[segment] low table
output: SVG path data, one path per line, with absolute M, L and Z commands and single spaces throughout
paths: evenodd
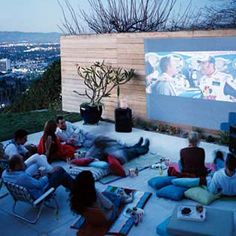
M 190 236 L 188 235 L 195 236 L 205 235 L 220 236 L 233 236 L 234 220 L 234 215 L 232 211 L 221 210 L 217 209 L 210 208 L 206 208 L 206 218 L 203 222 L 191 221 L 187 220 L 177 219 L 177 208 L 179 207 L 176 207 L 170 219 L 170 221 L 167 227 L 167 230 L 168 234 L 173 235 Z

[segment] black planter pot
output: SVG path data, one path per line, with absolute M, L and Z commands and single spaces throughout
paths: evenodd
M 102 113 L 102 105 L 96 106 L 91 106 L 87 104 L 81 104 L 80 108 L 80 112 L 82 119 L 83 117 L 84 123 L 85 124 L 97 124 L 99 121 L 101 117 Z

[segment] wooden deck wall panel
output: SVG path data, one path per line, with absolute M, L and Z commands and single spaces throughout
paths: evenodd
M 86 101 L 86 97 L 80 97 L 73 92 L 73 90 L 84 91 L 85 87 L 82 80 L 78 77 L 76 69 L 76 64 L 83 66 L 88 66 L 92 64 L 96 61 L 103 61 L 117 67 L 117 66 L 129 69 L 131 68 L 135 69 L 136 77 L 131 81 L 125 85 L 121 85 L 121 95 L 127 98 L 129 105 L 133 111 L 134 116 L 144 118 L 146 118 L 146 104 L 145 81 L 144 39 L 153 38 L 177 38 L 206 37 L 235 36 L 236 34 L 236 30 L 214 30 L 210 31 L 193 31 L 171 32 L 130 33 L 91 35 L 69 36 L 61 36 L 61 49 L 62 97 L 63 109 L 67 111 L 79 111 L 79 106 L 82 102 Z M 105 108 L 103 112 L 103 118 L 114 119 L 114 110 L 117 104 L 116 91 L 113 91 L 112 96 L 109 98 L 104 100 Z

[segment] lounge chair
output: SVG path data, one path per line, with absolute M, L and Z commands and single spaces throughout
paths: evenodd
M 8 168 L 8 160 L 2 159 L 0 159 L 0 190 L 2 190 L 3 185 L 3 181 L 1 177 L 2 176 L 2 172 L 6 169 Z M 5 197 L 9 194 L 6 192 L 4 192 L 0 194 L 0 199 Z
M 4 183 L 13 199 L 14 199 L 14 202 L 12 210 L 12 214 L 16 217 L 29 223 L 34 224 L 37 222 L 40 217 L 43 207 L 46 206 L 57 210 L 58 212 L 58 204 L 55 197 L 55 189 L 51 188 L 48 190 L 42 195 L 37 199 L 34 199 L 27 189 L 26 188 L 16 184 L 4 181 Z M 38 208 L 37 213 L 35 217 L 31 219 L 25 217 L 21 214 L 16 213 L 16 205 L 17 201 L 22 201 L 30 204 L 33 208 Z M 53 207 L 49 205 L 49 201 L 54 201 L 54 206 Z

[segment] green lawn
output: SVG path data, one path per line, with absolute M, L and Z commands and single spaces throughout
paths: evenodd
M 13 113 L 1 113 L 0 116 L 0 141 L 2 141 L 7 140 L 12 138 L 14 133 L 17 129 L 26 129 L 29 133 L 33 133 L 38 132 L 43 130 L 44 125 L 46 121 L 51 119 L 55 119 L 57 115 L 63 115 L 67 121 L 75 122 L 81 120 L 81 119 L 78 113 L 73 113 L 53 111 L 41 111 L 39 112 L 35 112 Z

